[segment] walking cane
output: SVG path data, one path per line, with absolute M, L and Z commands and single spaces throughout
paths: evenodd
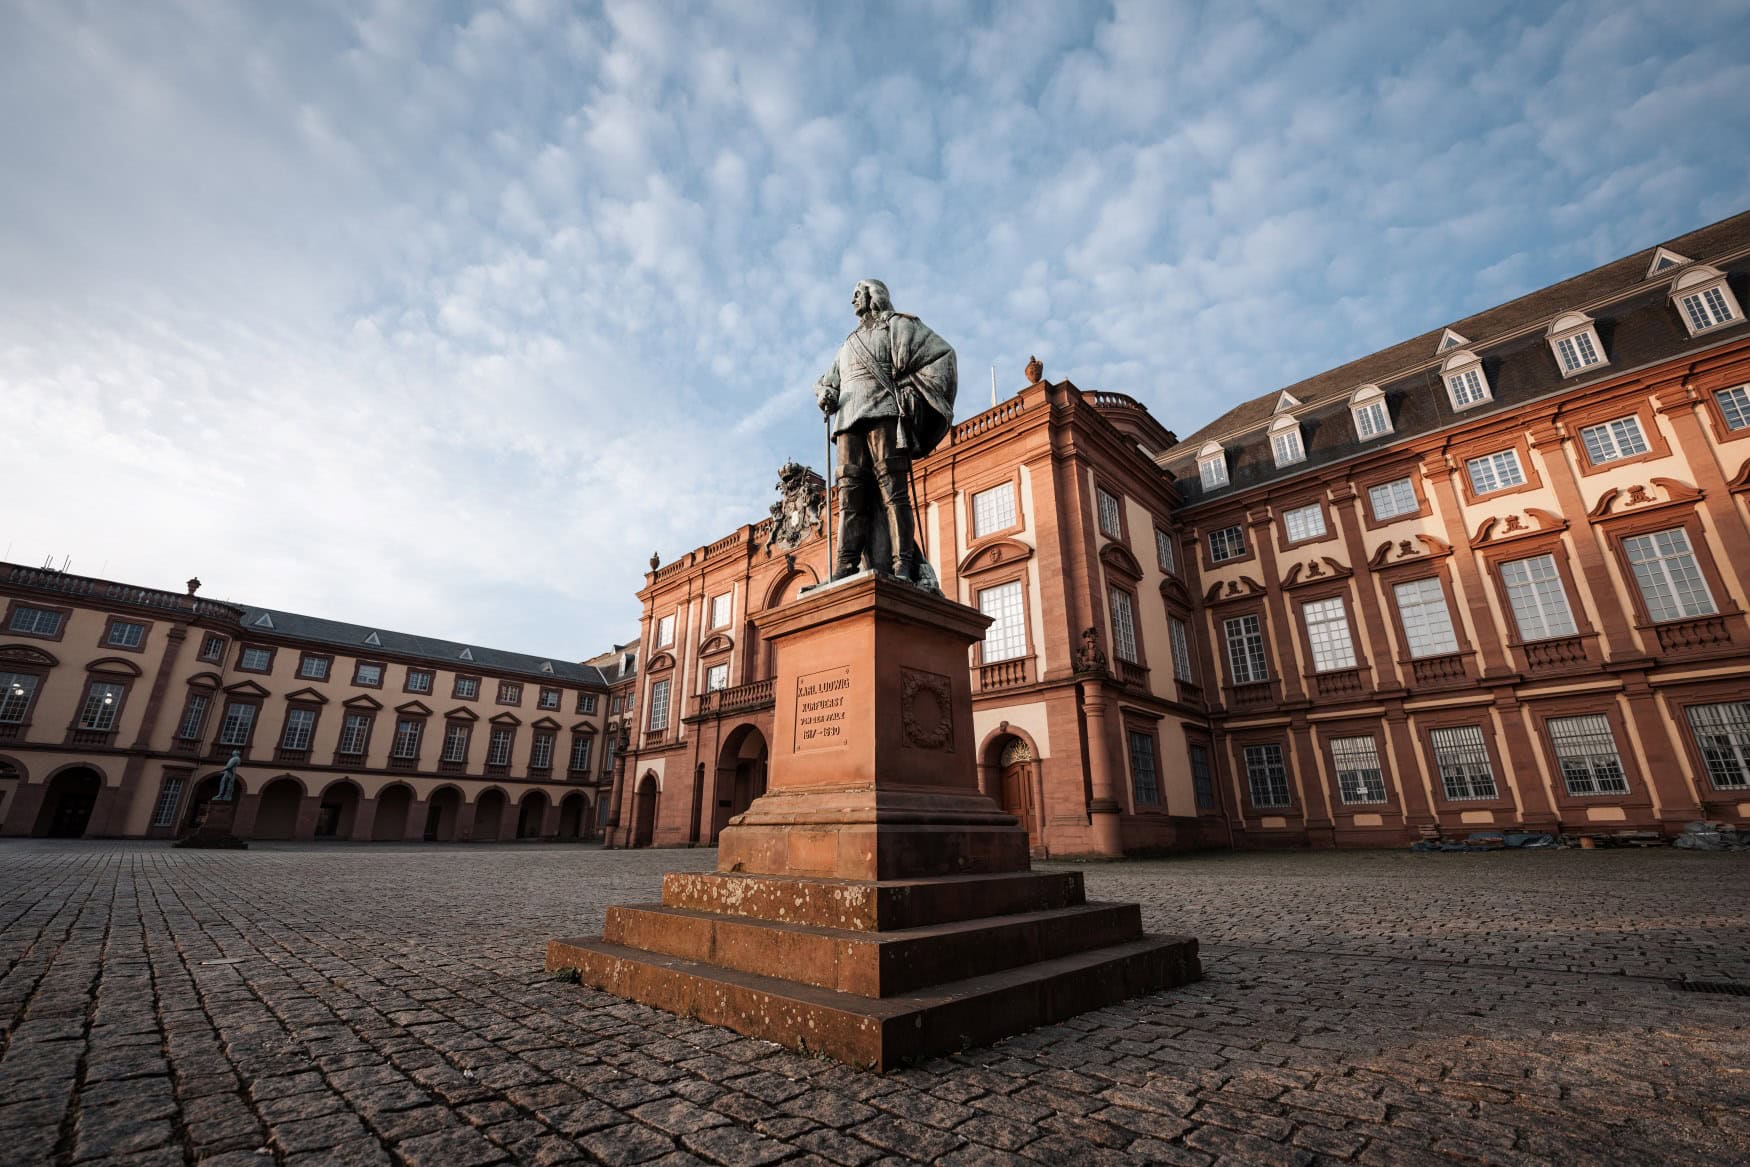
M 825 490 L 826 534 L 828 562 L 827 573 L 830 579 L 836 561 L 836 548 L 834 542 L 832 480 L 833 436 L 833 412 L 828 412 L 825 416 L 826 459 Z

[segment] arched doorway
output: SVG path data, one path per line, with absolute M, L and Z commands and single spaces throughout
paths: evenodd
M 289 777 L 282 777 L 274 780 L 264 788 L 259 803 L 252 838 L 266 840 L 291 840 L 294 836 L 299 810 L 303 797 L 302 787 L 297 780 Z
M 717 761 L 715 818 L 710 839 L 715 843 L 721 830 L 736 816 L 746 811 L 753 801 L 765 793 L 767 770 L 767 740 L 755 725 L 747 724 L 738 727 L 727 736 Z
M 653 840 L 657 806 L 658 790 L 654 773 L 647 773 L 640 782 L 636 792 L 631 846 L 635 848 L 649 847 Z
M 32 834 L 38 837 L 61 838 L 79 838 L 84 836 L 103 780 L 95 769 L 84 766 L 76 766 L 56 774 L 50 781 Z
M 1011 734 L 1005 734 L 993 740 L 987 750 L 987 765 L 995 772 L 994 795 L 1004 811 L 1015 816 L 1028 833 L 1030 845 L 1037 842 L 1037 812 L 1033 779 L 1035 760 L 1030 745 L 1024 740 Z
M 502 820 L 507 800 L 503 792 L 496 788 L 491 788 L 480 795 L 477 801 L 471 837 L 475 842 L 497 842 L 501 836 Z
M 539 791 L 531 791 L 521 800 L 515 837 L 520 840 L 535 840 L 541 837 L 549 803 L 545 794 Z
M 377 810 L 372 826 L 371 837 L 373 841 L 399 841 L 405 839 L 407 834 L 407 818 L 413 799 L 413 793 L 410 787 L 402 783 L 395 783 L 380 791 L 377 797 Z
M 459 790 L 452 786 L 445 786 L 434 792 L 428 800 L 426 822 L 423 834 L 424 841 L 454 841 L 461 812 L 462 802 Z
M 352 835 L 362 791 L 350 780 L 340 780 L 330 784 L 321 794 L 314 833 L 317 839 L 350 839 Z
M 559 839 L 569 841 L 579 840 L 584 838 L 587 803 L 582 793 L 574 792 L 565 796 L 561 801 L 558 834 Z

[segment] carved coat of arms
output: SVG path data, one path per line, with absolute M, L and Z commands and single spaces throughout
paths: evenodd
M 812 534 L 823 529 L 826 492 L 824 479 L 812 469 L 791 461 L 780 468 L 777 488 L 781 498 L 770 506 L 771 524 L 766 550 L 793 551 Z

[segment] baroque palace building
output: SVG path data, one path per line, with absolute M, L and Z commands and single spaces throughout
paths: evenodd
M 241 753 L 235 832 L 243 838 L 385 841 L 591 838 L 613 765 L 606 734 L 610 693 L 627 685 L 616 653 L 611 676 L 600 668 L 196 597 L 197 581 L 183 594 L 0 563 L 0 835 L 176 837 L 198 825 L 232 750 Z
M 1702 229 L 1247 402 L 1181 442 L 1132 397 L 1046 381 L 1035 361 L 1019 394 L 961 423 L 914 474 L 929 556 L 947 593 L 994 619 L 973 657 L 974 750 L 984 789 L 1024 822 L 1039 855 L 1092 855 L 1207 846 L 1396 845 L 1430 834 L 1517 827 L 1582 834 L 1673 833 L 1698 816 L 1750 822 L 1750 381 L 1750 213 Z M 827 574 L 819 476 L 788 466 L 774 515 L 653 569 L 640 593 L 643 657 L 605 826 L 611 845 L 705 845 L 763 789 L 767 743 L 796 727 L 773 725 L 772 659 L 752 620 Z

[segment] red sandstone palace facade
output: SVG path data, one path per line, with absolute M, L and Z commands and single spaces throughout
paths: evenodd
M 1181 442 L 1133 398 L 1042 379 L 1035 365 L 1018 395 L 962 422 L 915 474 L 929 557 L 947 593 L 994 618 L 971 660 L 978 768 L 985 790 L 1025 823 L 1037 854 L 1061 856 L 1214 846 L 1394 846 L 1426 834 L 1516 827 L 1582 833 L 1675 832 L 1695 817 L 1750 819 L 1750 328 L 1750 215 L 1740 215 L 1248 402 Z M 641 593 L 644 666 L 606 824 L 612 845 L 705 845 L 762 790 L 767 743 L 797 727 L 774 725 L 771 661 L 751 619 L 825 576 L 828 552 L 818 527 L 793 548 L 771 545 L 775 516 L 653 569 Z

